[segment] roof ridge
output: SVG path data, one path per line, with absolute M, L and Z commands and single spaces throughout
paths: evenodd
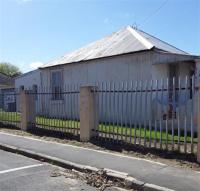
M 134 29 L 130 26 L 128 26 L 127 29 L 139 42 L 140 40 L 140 44 L 141 42 L 147 49 L 151 49 L 155 46 L 145 38 Z
M 148 35 L 166 44 L 169 46 L 173 47 L 174 48 L 187 54 L 190 54 L 188 52 L 181 50 L 183 49 L 178 48 L 175 46 L 163 40 L 162 40 L 159 38 L 144 31 L 140 29 L 137 29 L 140 31 L 146 34 L 147 35 Z

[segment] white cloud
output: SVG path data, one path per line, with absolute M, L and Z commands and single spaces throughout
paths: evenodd
M 36 69 L 41 66 L 43 65 L 43 63 L 38 61 L 30 63 L 29 67 L 32 69 Z

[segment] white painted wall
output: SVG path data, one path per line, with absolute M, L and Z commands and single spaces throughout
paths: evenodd
M 25 89 L 29 89 L 33 87 L 33 85 L 37 85 L 39 88 L 41 85 L 41 73 L 39 69 L 23 74 L 15 79 L 15 88 L 17 88 L 17 89 L 21 87 L 22 86 L 24 86 Z
M 15 89 L 16 87 L 17 91 L 20 91 L 21 86 L 24 86 L 24 89 L 32 89 L 33 87 L 33 85 L 37 85 L 38 88 L 41 87 L 41 73 L 39 69 L 23 74 L 15 79 Z M 20 111 L 20 101 L 19 96 L 17 96 L 16 101 L 16 105 L 17 111 Z

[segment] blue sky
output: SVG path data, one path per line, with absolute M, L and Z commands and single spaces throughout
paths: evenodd
M 88 43 L 103 37 L 128 25 L 136 25 L 141 29 L 173 45 L 190 53 L 200 55 L 200 0 L 110 0 L 0 0 L 0 61 L 6 61 L 16 65 L 24 72 L 29 71 L 41 63 L 45 63 L 62 55 L 68 52 L 76 49 Z

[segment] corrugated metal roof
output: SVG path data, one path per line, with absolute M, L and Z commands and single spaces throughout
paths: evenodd
M 177 54 L 187 54 L 187 53 L 176 48 L 150 35 L 140 30 L 132 28 L 133 27 L 128 26 L 128 27 L 122 29 L 108 36 L 87 45 L 79 49 L 67 54 L 60 58 L 43 65 L 41 68 L 49 67 L 59 65 L 83 61 L 100 58 L 118 55 L 146 50 L 149 50 L 155 47 L 164 51 Z
M 137 30 L 137 32 L 151 43 L 157 48 L 170 53 L 179 54 L 189 55 L 188 53 L 177 48 L 157 38 L 143 31 L 139 30 Z

